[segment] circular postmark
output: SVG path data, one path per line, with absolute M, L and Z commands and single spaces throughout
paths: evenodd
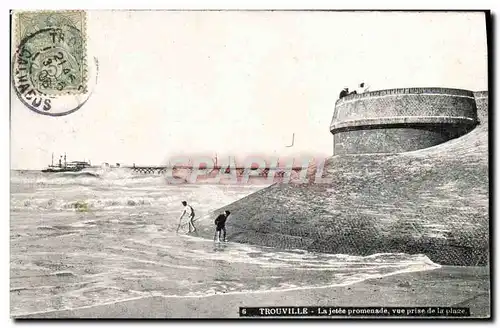
M 26 107 L 40 114 L 52 116 L 61 116 L 69 114 L 81 108 L 91 95 L 87 88 L 87 80 L 88 68 L 86 64 L 86 52 L 83 36 L 79 30 L 71 26 L 61 26 L 41 29 L 27 36 L 21 41 L 14 54 L 12 62 L 12 79 L 13 87 L 17 96 Z M 94 65 L 97 67 L 97 60 Z

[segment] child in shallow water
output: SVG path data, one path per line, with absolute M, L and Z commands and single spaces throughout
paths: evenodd
M 216 226 L 216 230 L 214 236 L 214 241 L 216 241 L 216 240 L 220 242 L 221 232 L 222 230 L 223 234 L 223 240 L 225 243 L 226 239 L 226 231 L 225 224 L 227 219 L 230 214 L 230 211 L 226 210 L 216 218 L 214 222 Z

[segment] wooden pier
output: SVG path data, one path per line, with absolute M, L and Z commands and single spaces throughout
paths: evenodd
M 125 167 L 125 168 L 130 169 L 134 172 L 138 173 L 147 174 L 163 174 L 167 172 L 168 168 L 169 167 L 163 166 L 133 166 L 129 167 Z
M 172 170 L 174 173 L 182 171 L 192 171 L 194 167 L 190 166 L 174 166 L 173 168 L 166 166 L 130 166 L 128 167 L 123 167 L 131 170 L 136 173 L 147 174 L 161 175 L 167 173 L 168 170 Z M 272 169 L 276 176 L 284 176 L 289 169 L 285 168 L 277 167 L 279 168 L 266 168 L 259 172 L 259 176 L 267 177 Z M 225 174 L 230 174 L 230 168 L 214 167 L 216 168 L 209 168 L 210 172 L 207 172 L 207 175 L 211 176 L 219 174 L 220 170 L 225 170 Z M 245 168 L 241 167 L 235 167 L 237 177 L 238 176 L 242 176 L 245 172 Z M 305 168 L 301 167 L 292 167 L 292 171 L 299 172 Z M 258 168 L 254 169 L 252 168 L 249 170 L 258 170 Z M 201 167 L 200 170 L 204 170 Z

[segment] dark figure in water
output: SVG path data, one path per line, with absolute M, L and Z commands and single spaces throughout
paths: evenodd
M 230 211 L 226 210 L 225 212 L 221 214 L 216 218 L 214 222 L 216 226 L 216 229 L 214 237 L 214 241 L 218 240 L 220 243 L 221 232 L 222 230 L 223 234 L 223 240 L 225 243 L 226 239 L 226 231 L 225 224 L 227 219 L 230 214 Z
M 348 95 L 349 95 L 349 91 L 347 87 L 343 89 L 340 93 L 339 98 L 342 98 Z

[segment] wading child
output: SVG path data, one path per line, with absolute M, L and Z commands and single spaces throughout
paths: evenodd
M 226 210 L 225 212 L 221 214 L 216 218 L 214 222 L 216 226 L 216 229 L 214 237 L 214 241 L 218 240 L 220 243 L 221 232 L 222 230 L 223 234 L 223 240 L 225 243 L 226 239 L 226 231 L 225 224 L 227 219 L 230 214 L 230 211 Z

